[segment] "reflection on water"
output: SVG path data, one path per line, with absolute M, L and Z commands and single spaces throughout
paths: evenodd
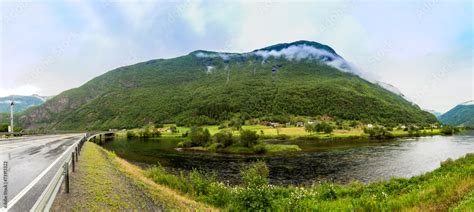
M 439 136 L 415 138 L 408 138 L 385 141 L 327 141 L 323 142 L 307 141 L 292 141 L 303 149 L 303 152 L 261 156 L 212 154 L 189 152 L 181 152 L 174 150 L 177 140 L 153 140 L 149 141 L 131 140 L 116 140 L 106 143 L 104 147 L 115 152 L 120 156 L 131 161 L 148 164 L 155 164 L 159 163 L 174 172 L 181 171 L 187 171 L 197 168 L 216 172 L 222 181 L 233 183 L 239 182 L 239 171 L 243 165 L 256 160 L 265 160 L 270 169 L 270 181 L 275 184 L 310 184 L 315 181 L 333 181 L 345 183 L 355 180 L 366 182 L 388 179 L 392 177 L 408 177 L 421 174 L 439 167 L 440 162 L 449 158 L 456 159 L 468 153 L 474 153 L 474 131 L 468 131 L 462 134 L 453 136 Z

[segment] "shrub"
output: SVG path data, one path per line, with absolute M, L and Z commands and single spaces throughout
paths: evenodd
M 333 127 L 333 126 L 328 123 L 324 122 L 320 122 L 322 123 L 312 124 L 307 124 L 305 125 L 305 129 L 306 131 L 311 133 L 312 132 L 323 132 L 328 134 L 332 132 L 334 128 Z
M 256 145 L 253 148 L 254 152 L 258 154 L 263 154 L 267 152 L 267 148 L 266 148 L 265 144 L 261 143 Z
M 161 132 L 157 130 L 155 130 L 151 132 L 151 137 L 161 137 Z
M 218 129 L 223 129 L 227 127 L 223 124 L 220 124 L 218 127 Z
M 216 181 L 216 177 L 215 173 L 206 173 L 202 171 L 193 168 L 193 169 L 189 175 L 189 180 L 192 185 L 194 193 L 194 194 L 198 196 L 210 194 L 209 193 L 208 187 L 209 187 L 211 183 Z
M 126 132 L 126 137 L 129 138 L 136 137 L 136 135 L 133 131 L 129 130 Z
M 278 136 L 277 134 L 277 139 L 282 140 L 288 140 L 290 137 L 287 135 L 283 134 L 279 134 Z
M 363 129 L 364 133 L 369 135 L 369 137 L 378 138 L 392 138 L 394 137 L 392 133 L 387 130 L 387 129 L 379 127 L 374 127 L 372 128 L 365 128 Z
M 208 195 L 197 198 L 205 202 L 209 203 L 218 207 L 224 208 L 225 206 L 231 202 L 233 202 L 233 196 L 231 190 L 227 186 L 220 182 L 213 182 L 208 185 L 207 191 L 208 189 Z
M 190 141 L 182 141 L 178 143 L 177 146 L 178 147 L 183 148 L 192 147 L 192 142 Z
M 139 136 L 143 138 L 147 138 L 151 137 L 151 133 L 149 129 L 150 128 L 146 128 L 142 130 L 140 130 L 140 135 L 142 136 Z
M 6 124 L 0 124 L 0 132 L 8 132 L 8 126 L 10 125 Z
M 221 148 L 224 148 L 224 145 L 220 143 L 215 143 L 211 144 L 208 148 L 209 151 L 213 151 L 214 152 Z
M 446 125 L 447 126 L 443 126 L 441 129 L 441 133 L 445 135 L 451 135 L 455 133 L 459 132 L 459 129 L 455 127 L 453 127 Z
M 243 146 L 248 147 L 253 147 L 257 142 L 259 137 L 258 136 L 255 131 L 247 130 L 241 130 L 240 133 L 240 141 Z
M 258 161 L 249 165 L 243 169 L 241 170 L 240 174 L 244 183 L 247 187 L 254 187 L 266 185 L 268 184 L 269 169 L 264 161 Z
M 207 146 L 208 143 L 210 139 L 210 134 L 208 129 L 194 127 L 191 129 L 190 136 L 189 134 L 192 144 L 192 146 Z
M 325 132 L 323 133 L 329 134 L 333 132 L 333 127 L 331 125 L 327 124 L 326 126 L 325 124 L 323 131 Z
M 350 127 L 354 128 L 358 126 L 360 124 L 356 121 L 351 121 L 349 124 Z
M 233 144 L 234 143 L 234 139 L 232 133 L 228 131 L 221 131 L 217 133 L 213 136 L 213 142 L 215 143 L 219 143 L 223 145 L 225 147 L 227 147 Z
M 274 194 L 272 191 L 272 187 L 268 185 L 268 180 L 269 170 L 264 161 L 258 161 L 251 164 L 245 168 L 241 172 L 241 176 L 244 183 L 245 187 L 236 189 L 234 194 L 236 199 L 233 203 L 232 208 L 238 211 L 242 210 L 249 211 L 256 211 L 267 210 L 271 208 Z

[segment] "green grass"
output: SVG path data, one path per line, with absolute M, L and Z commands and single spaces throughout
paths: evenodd
M 215 150 L 209 147 L 190 147 L 185 149 L 193 151 L 214 152 L 224 153 L 241 154 L 256 154 L 255 149 L 239 145 L 240 144 L 235 144 L 233 145 Z M 265 150 L 266 148 L 266 153 L 275 153 L 290 152 L 301 151 L 301 149 L 298 145 L 282 144 L 264 144 Z
M 70 177 L 70 194 L 62 192 L 57 196 L 51 211 L 128 211 L 132 210 L 145 211 L 177 210 L 178 211 L 209 211 L 214 210 L 212 207 L 195 201 L 172 190 L 165 186 L 159 185 L 147 178 L 143 170 L 132 164 L 116 156 L 115 153 L 108 151 L 95 144 L 90 142 L 86 142 L 76 168 L 76 172 L 71 173 Z
M 267 181 L 261 179 L 268 175 L 268 170 L 260 166 L 255 170 L 246 172 L 244 182 L 249 179 L 260 183 L 247 183 L 235 186 L 228 186 L 218 182 L 212 177 L 195 170 L 194 177 L 177 176 L 166 173 L 163 169 L 158 167 L 148 170 L 147 175 L 156 182 L 169 186 L 189 195 L 193 196 L 197 199 L 224 209 L 235 210 L 255 210 L 324 211 L 395 210 L 444 210 L 455 207 L 468 210 L 472 208 L 472 204 L 474 184 L 474 154 L 470 154 L 455 161 L 450 160 L 443 162 L 440 168 L 425 174 L 407 179 L 398 178 L 387 181 L 373 183 L 366 185 L 356 182 L 346 185 L 328 183 L 316 184 L 307 187 L 281 186 L 269 185 Z
M 474 190 L 473 190 L 467 195 L 454 207 L 451 209 L 462 211 L 474 211 Z
M 301 148 L 297 145 L 279 144 L 266 144 L 265 147 L 269 153 L 287 152 L 301 151 Z
M 71 173 L 70 193 L 67 195 L 60 195 L 56 200 L 54 208 L 60 211 L 79 210 L 77 211 L 88 210 L 123 210 L 132 209 L 151 210 L 161 208 L 161 203 L 151 201 L 135 184 L 131 184 L 128 178 L 120 173 L 117 168 L 113 163 L 115 155 L 108 152 L 101 151 L 100 147 L 89 142 L 86 142 L 75 172 Z

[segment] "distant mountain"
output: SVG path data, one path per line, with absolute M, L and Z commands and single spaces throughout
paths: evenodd
M 441 116 L 442 114 L 443 113 L 433 110 L 425 109 L 425 111 L 429 112 L 437 117 Z
M 139 127 L 149 123 L 166 123 L 173 122 L 187 126 L 213 124 L 237 118 L 244 120 L 256 119 L 283 122 L 288 121 L 291 116 L 311 116 L 326 115 L 343 119 L 375 123 L 432 123 L 437 122 L 435 117 L 387 88 L 370 82 L 358 76 L 356 70 L 330 47 L 316 42 L 306 41 L 299 41 L 291 43 L 283 43 L 244 53 L 229 53 L 198 50 L 177 58 L 153 60 L 115 69 L 93 79 L 80 87 L 63 92 L 42 105 L 28 109 L 18 119 L 24 127 L 44 127 L 60 129 L 99 129 Z
M 44 103 L 48 98 L 49 97 L 44 97 L 37 95 L 26 96 L 14 95 L 10 95 L 12 96 L 0 97 L 0 113 L 5 112 L 10 112 L 10 105 L 11 101 L 14 101 L 14 112 L 21 112 L 25 110 L 30 107 L 40 105 Z
M 472 101 L 465 102 L 456 106 L 452 109 L 440 116 L 439 119 L 442 123 L 457 126 L 474 127 L 474 100 L 470 100 Z

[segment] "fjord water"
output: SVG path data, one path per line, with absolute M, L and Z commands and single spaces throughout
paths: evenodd
M 319 181 L 333 181 L 341 183 L 346 183 L 352 181 L 370 182 L 389 179 L 393 177 L 409 177 L 431 171 L 439 167 L 441 162 L 449 158 L 456 159 L 468 153 L 474 153 L 474 131 L 466 131 L 460 134 L 452 136 L 439 136 L 396 139 L 392 140 L 352 141 L 296 141 L 286 142 L 299 145 L 304 151 L 269 155 L 238 155 L 195 152 L 184 152 L 176 150 L 176 140 L 163 139 L 146 141 L 134 139 L 116 139 L 105 144 L 105 148 L 115 152 L 119 156 L 143 166 L 160 164 L 172 172 L 187 171 L 197 168 L 210 172 L 214 171 L 220 180 L 231 184 L 240 182 L 239 171 L 244 165 L 257 160 L 265 160 L 270 170 L 270 179 L 272 184 L 309 184 Z

